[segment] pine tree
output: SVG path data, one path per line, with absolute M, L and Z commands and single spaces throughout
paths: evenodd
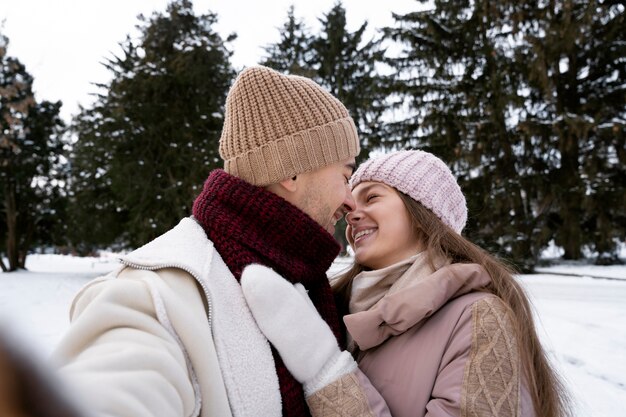
M 584 2 L 566 1 L 545 3 L 501 1 L 459 2 L 435 1 L 432 8 L 396 17 L 397 26 L 386 29 L 387 36 L 404 46 L 403 54 L 389 62 L 397 69 L 395 91 L 405 97 L 411 115 L 395 125 L 396 136 L 408 139 L 407 145 L 430 150 L 451 164 L 466 194 L 471 215 L 466 231 L 470 238 L 486 248 L 511 258 L 523 269 L 531 269 L 543 249 L 553 239 L 564 248 L 566 258 L 579 258 L 583 244 L 594 246 L 599 252 L 615 249 L 615 239 L 623 238 L 623 205 L 606 204 L 609 199 L 623 203 L 624 163 L 619 163 L 620 145 L 623 150 L 624 90 L 619 81 L 624 71 L 624 48 L 622 24 L 624 11 L 622 6 Z M 611 105 L 599 105 L 603 100 Z
M 320 33 L 312 33 L 302 20 L 296 19 L 293 7 L 289 9 L 286 22 L 280 30 L 280 42 L 265 46 L 267 55 L 260 63 L 286 73 L 306 76 L 314 80 L 327 89 L 345 105 L 353 118 L 359 132 L 362 148 L 359 160 L 367 159 L 371 151 L 377 148 L 385 136 L 383 118 L 386 107 L 386 78 L 380 74 L 377 64 L 383 60 L 384 50 L 381 45 L 381 39 L 365 40 L 367 22 L 363 23 L 355 32 L 350 32 L 347 27 L 345 10 L 340 1 L 319 19 L 322 26 Z
M 385 125 L 383 116 L 387 108 L 387 80 L 379 71 L 379 65 L 383 60 L 385 51 L 381 46 L 382 38 L 368 40 L 364 38 L 368 23 L 364 22 L 355 32 L 349 32 L 347 26 L 345 9 L 339 1 L 319 20 L 322 25 L 321 33 L 312 40 L 311 46 L 314 52 L 311 63 L 316 70 L 316 79 L 345 105 L 353 118 L 359 132 L 362 150 L 358 157 L 358 161 L 366 160 L 372 151 L 378 148 L 386 136 Z
M 516 7 L 505 2 L 458 2 L 436 1 L 433 8 L 395 17 L 398 27 L 386 29 L 387 37 L 403 45 L 403 53 L 388 61 L 396 70 L 394 91 L 406 100 L 400 103 L 409 109 L 407 117 L 394 125 L 395 136 L 406 142 L 404 146 L 419 148 L 432 152 L 451 165 L 466 195 L 470 216 L 465 232 L 474 241 L 489 250 L 513 258 L 521 269 L 529 269 L 541 245 L 534 245 L 534 235 L 541 221 L 541 214 L 533 210 L 531 202 L 536 178 L 524 165 L 533 161 L 534 155 L 520 145 L 515 119 L 521 101 L 517 93 L 521 83 L 521 75 L 508 47 L 515 42 L 516 30 L 510 23 Z
M 270 44 L 264 47 L 266 55 L 262 60 L 260 64 L 284 73 L 304 76 L 310 78 L 316 78 L 316 73 L 311 64 L 313 52 L 311 49 L 311 35 L 303 20 L 295 18 L 295 9 L 293 5 L 288 8 L 287 20 L 280 30 L 280 39 L 278 43 Z
M 106 65 L 112 75 L 112 82 L 100 86 L 102 91 L 93 107 L 82 110 L 73 127 L 77 137 L 72 160 L 73 176 L 73 199 L 72 212 L 77 220 L 73 241 L 85 251 L 104 245 L 115 243 L 124 246 L 136 246 L 159 235 L 173 226 L 184 216 L 189 215 L 192 203 L 209 171 L 221 165 L 218 152 L 218 141 L 222 126 L 225 98 L 234 75 L 229 59 L 231 54 L 226 45 L 235 35 L 224 40 L 212 28 L 217 22 L 216 14 L 194 15 L 191 0 L 178 0 L 169 4 L 165 13 L 155 13 L 149 18 L 140 17 L 140 39 L 136 42 L 128 38 L 121 44 L 122 54 L 107 60 Z
M 549 3 L 538 3 L 532 8 L 524 9 L 525 21 L 535 23 L 527 25 L 524 40 L 519 49 L 519 61 L 527 63 L 529 91 L 526 114 L 521 123 L 522 128 L 530 141 L 542 143 L 546 158 L 545 168 L 548 185 L 545 190 L 545 197 L 556 244 L 564 248 L 564 259 L 578 259 L 583 256 L 582 249 L 586 245 L 599 253 L 598 263 L 617 262 L 617 243 L 626 239 L 626 168 L 624 133 L 626 129 L 626 59 L 625 9 L 623 3 L 574 0 L 563 0 Z
M 295 16 L 293 7 L 289 9 L 286 22 L 280 31 L 280 42 L 265 47 L 268 54 L 261 63 L 283 72 L 309 77 L 327 89 L 345 105 L 353 119 L 358 130 L 362 149 L 357 160 L 362 161 L 368 158 L 370 153 L 378 148 L 386 136 L 384 117 L 387 106 L 387 79 L 379 73 L 378 64 L 383 60 L 384 50 L 381 45 L 382 39 L 365 40 L 367 22 L 363 23 L 355 32 L 350 32 L 347 27 L 345 10 L 340 1 L 319 19 L 322 26 L 321 31 L 315 34 L 300 21 Z M 337 224 L 335 236 L 346 249 L 345 230 L 345 221 Z
M 0 225 L 2 236 L 0 250 L 6 251 L 8 266 L 0 259 L 0 265 L 4 271 L 13 271 L 25 267 L 26 256 L 34 243 L 45 244 L 53 244 L 53 230 L 58 230 L 61 220 L 55 211 L 63 202 L 61 168 L 64 143 L 62 139 L 63 124 L 59 117 L 61 103 L 36 102 L 32 90 L 33 78 L 18 59 L 7 55 L 8 39 L 0 34 L 0 198 L 2 202 Z

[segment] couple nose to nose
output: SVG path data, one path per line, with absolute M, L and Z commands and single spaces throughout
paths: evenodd
M 354 220 L 358 220 L 358 217 L 354 217 L 357 210 L 357 205 L 355 200 L 350 190 L 347 191 L 343 206 L 343 210 L 346 221 L 350 222 L 351 217 Z
M 362 216 L 358 207 L 354 199 L 351 199 L 351 203 L 350 205 L 346 204 L 344 204 L 344 210 L 345 220 L 350 224 L 352 224 L 360 220 Z

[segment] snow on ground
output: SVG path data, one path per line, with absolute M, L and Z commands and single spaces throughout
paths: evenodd
M 0 323 L 19 333 L 33 344 L 34 349 L 40 351 L 42 355 L 48 355 L 56 345 L 69 323 L 69 307 L 75 293 L 91 279 L 113 270 L 118 265 L 115 257 L 84 258 L 56 255 L 29 255 L 26 260 L 27 271 L 20 271 L 9 273 L 0 273 Z
M 626 280 L 626 269 L 623 265 L 611 266 L 599 266 L 576 262 L 568 263 L 546 267 L 536 267 L 537 272 L 543 273 L 582 276 L 593 277 L 597 277 Z
M 626 325 L 626 281 L 548 275 L 544 274 L 520 276 L 537 312 L 537 325 L 542 342 L 553 356 L 576 402 L 576 417 L 588 416 L 595 417 L 626 416 L 626 410 L 623 406 L 626 402 Z M 626 267 L 621 270 L 626 273 Z
M 576 264 L 564 264 L 539 269 L 541 274 L 521 275 L 520 280 L 526 288 L 537 311 L 537 324 L 541 338 L 566 382 L 575 401 L 576 417 L 626 417 L 626 355 L 626 266 L 604 267 Z M 50 354 L 68 325 L 68 312 L 71 299 L 78 289 L 91 279 L 117 267 L 114 254 L 97 258 L 80 258 L 56 255 L 32 255 L 27 258 L 27 271 L 0 274 L 0 320 L 19 333 L 34 351 L 44 357 Z M 344 259 L 335 263 L 331 269 L 331 275 L 347 266 L 350 262 Z M 611 278 L 607 279 L 591 278 L 592 276 Z

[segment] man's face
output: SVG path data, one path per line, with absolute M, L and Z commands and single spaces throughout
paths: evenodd
M 350 158 L 311 172 L 304 173 L 297 176 L 299 191 L 295 204 L 317 222 L 332 235 L 334 233 L 335 225 L 347 211 L 353 210 L 355 205 L 348 183 L 355 167 L 355 158 Z

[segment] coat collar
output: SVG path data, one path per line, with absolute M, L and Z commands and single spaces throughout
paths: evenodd
M 368 310 L 344 316 L 344 321 L 348 331 L 355 342 L 361 350 L 366 350 L 379 345 L 389 338 L 403 333 L 415 326 L 420 325 L 450 300 L 466 293 L 483 288 L 490 283 L 490 276 L 483 267 L 477 264 L 466 264 L 456 263 L 444 267 L 431 274 L 416 281 L 413 285 L 398 292 L 384 296 L 378 303 Z
M 193 217 L 182 218 L 177 226 L 143 246 L 120 258 L 123 264 L 140 269 L 148 269 L 153 270 L 168 267 L 176 267 L 187 271 L 197 279 L 201 278 L 201 272 L 211 262 L 213 253 L 213 243 L 207 237 L 204 230 Z

